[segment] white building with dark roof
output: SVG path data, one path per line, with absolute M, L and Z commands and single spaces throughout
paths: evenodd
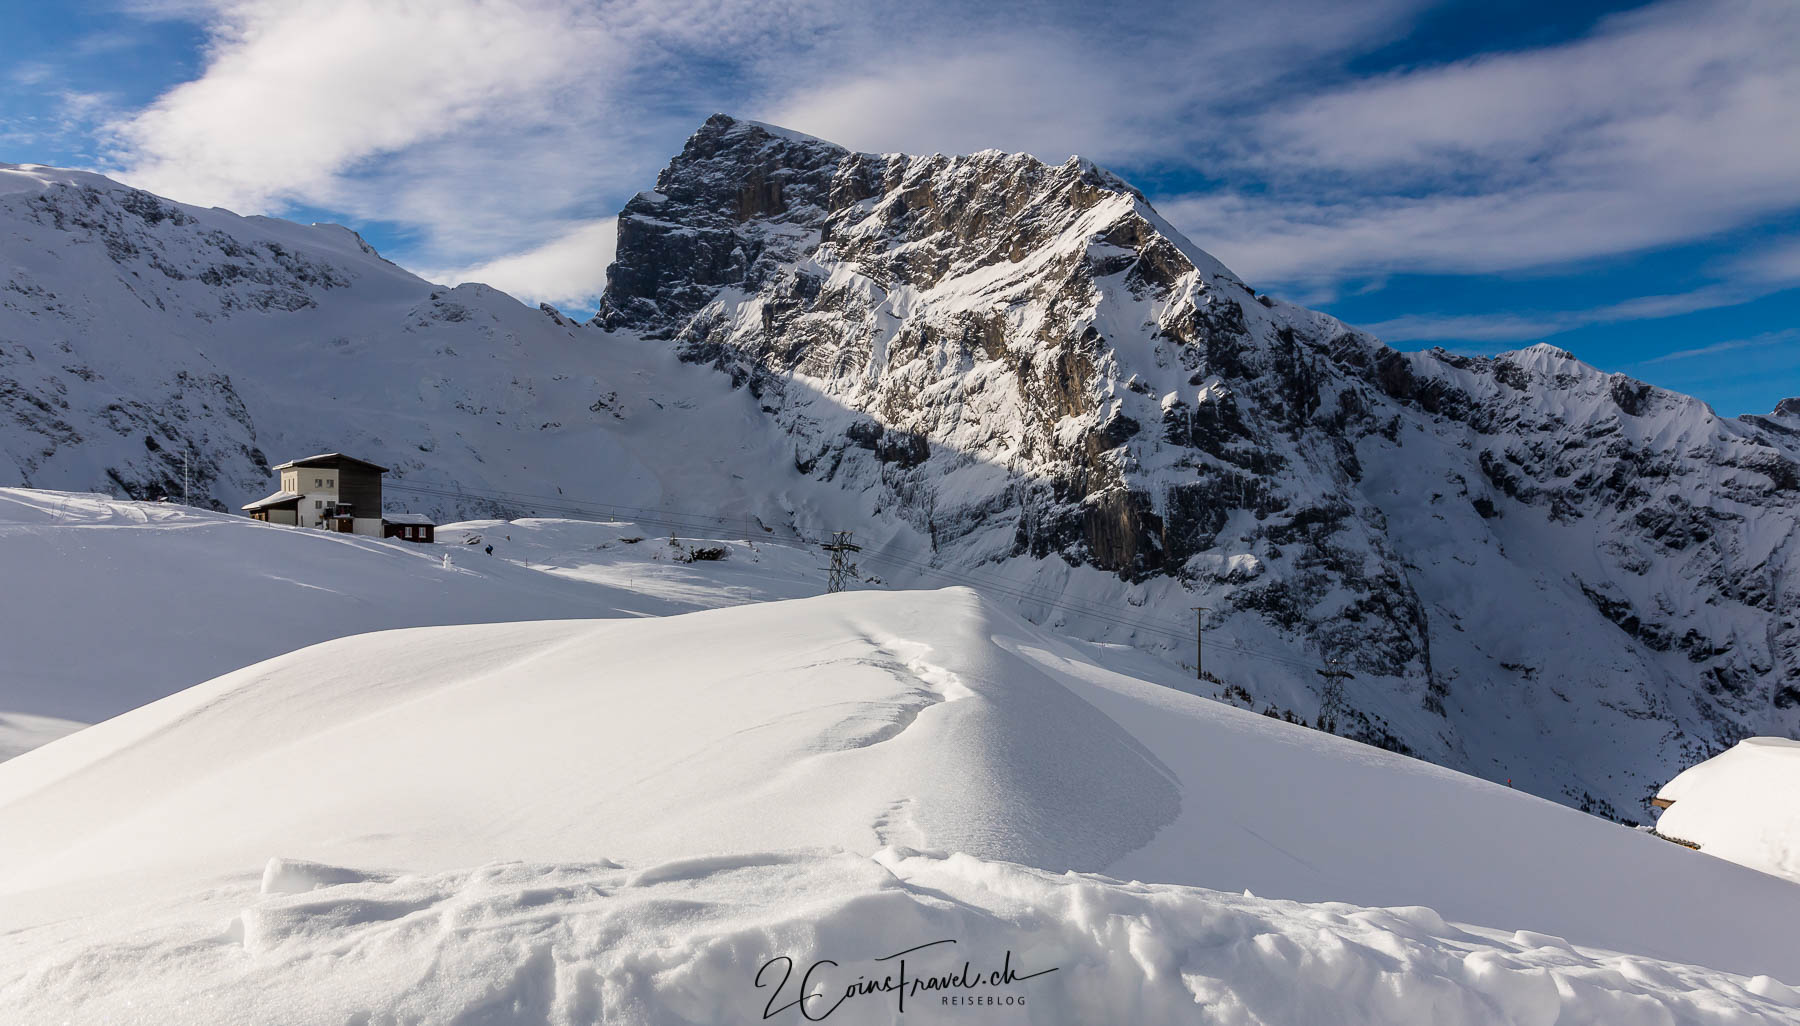
M 430 519 L 418 514 L 401 513 L 383 517 L 382 478 L 388 469 L 335 451 L 288 462 L 271 469 L 279 475 L 279 491 L 242 507 L 252 518 L 273 523 L 308 527 L 380 538 L 395 537 L 410 541 L 433 541 L 434 526 Z

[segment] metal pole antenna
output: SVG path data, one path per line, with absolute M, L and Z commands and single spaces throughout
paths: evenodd
M 1203 659 L 1204 614 L 1210 611 L 1210 607 L 1192 607 L 1197 614 L 1196 649 L 1196 671 L 1197 679 L 1204 680 Z

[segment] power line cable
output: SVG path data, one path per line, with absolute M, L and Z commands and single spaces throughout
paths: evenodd
M 735 517 L 662 508 L 650 508 L 497 489 L 479 489 L 463 487 L 435 487 L 398 481 L 385 484 L 386 489 L 453 499 L 482 499 L 494 502 L 521 504 L 535 512 L 546 511 L 576 517 L 598 517 L 696 531 L 724 525 L 736 525 L 768 534 L 772 529 L 758 518 Z M 865 551 L 863 559 L 994 592 L 1020 601 L 1033 602 L 1130 630 L 1186 642 L 1194 635 L 1182 626 L 1153 618 L 1126 619 L 1106 608 L 1028 584 L 1013 584 L 932 565 L 893 554 Z M 1303 670 L 1334 670 L 1334 665 L 1248 647 L 1239 636 L 1214 631 L 1211 641 L 1214 647 L 1266 662 Z M 816 544 L 791 524 L 786 528 L 802 545 Z M 764 539 L 769 542 L 786 545 L 784 541 Z

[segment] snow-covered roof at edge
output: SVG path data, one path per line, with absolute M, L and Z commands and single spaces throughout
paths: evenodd
M 1754 737 L 1743 740 L 1724 753 L 1684 770 L 1658 792 L 1657 798 L 1672 803 L 1656 824 L 1660 833 L 1698 844 L 1702 852 L 1800 882 L 1800 740 L 1772 737 Z

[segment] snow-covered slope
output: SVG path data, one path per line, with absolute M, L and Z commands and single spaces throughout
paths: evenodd
M 1749 734 L 1800 732 L 1800 580 L 1795 557 L 1800 508 L 1800 434 L 1790 414 L 1724 421 L 1701 402 L 1593 368 L 1548 345 L 1487 359 L 1396 352 L 1335 320 L 1259 294 L 1176 232 L 1124 181 L 1078 158 L 1059 166 L 993 151 L 960 157 L 863 154 L 722 115 L 707 121 L 647 192 L 627 203 L 599 327 L 668 338 L 688 359 L 722 368 L 759 398 L 810 476 L 866 497 L 878 555 L 989 571 L 1040 620 L 1181 656 L 1191 648 L 1188 608 L 1205 606 L 1211 669 L 1245 702 L 1337 723 L 1339 731 L 1609 814 L 1644 819 L 1653 789 L 1674 771 Z M 1325 673 L 1348 672 L 1343 703 L 1327 703 Z
M 819 587 L 811 553 L 723 538 L 705 543 L 726 548 L 728 559 L 696 568 L 674 561 L 699 543 L 691 539 L 672 552 L 665 536 L 627 545 L 618 539 L 644 535 L 633 526 L 549 521 L 446 526 L 439 545 L 419 545 L 277 526 L 187 507 L 115 500 L 100 495 L 0 488 L 0 662 L 0 758 L 10 757 L 87 723 L 106 719 L 236 668 L 332 638 L 398 627 L 553 618 L 661 615 L 724 604 L 814 593 Z M 533 568 L 542 560 L 563 564 L 544 572 Z M 482 547 L 460 544 L 484 536 Z
M 1698 845 L 1701 851 L 1800 883 L 1800 740 L 1761 737 L 1745 739 L 1724 753 L 1683 771 L 1659 791 L 1657 798 L 1670 804 L 1657 823 L 1658 832 Z
M 755 968 L 780 955 L 879 973 L 871 959 L 943 937 L 958 940 L 956 957 L 1057 973 L 1002 992 L 1028 995 L 1031 1022 L 1183 1021 L 1199 1001 L 1224 1022 L 1315 1022 L 1782 1021 L 1794 1017 L 1800 887 L 1505 788 L 1112 673 L 967 590 L 835 595 L 654 618 L 420 628 L 336 640 L 234 672 L 0 765 L 0 1006 L 29 1019 L 99 1020 L 128 1009 L 140 1019 L 342 1021 L 755 1022 L 772 992 L 754 986 Z M 852 1022 L 892 1021 L 887 1003 L 858 1000 Z
M 529 308 L 487 286 L 436 287 L 388 262 L 346 228 L 239 215 L 172 202 L 91 174 L 36 166 L 0 165 L 0 484 L 99 491 L 134 499 L 183 494 L 185 450 L 193 504 L 232 510 L 273 490 L 269 464 L 315 452 L 345 451 L 390 467 L 387 507 L 450 516 L 525 507 L 491 495 L 463 498 L 404 491 L 404 485 L 592 498 L 639 506 L 704 500 L 708 511 L 744 516 L 770 512 L 761 500 L 783 489 L 787 450 L 761 428 L 752 402 L 703 370 L 681 367 L 664 348 L 585 331 L 553 310 Z M 758 469 L 752 503 L 732 471 L 739 465 Z

